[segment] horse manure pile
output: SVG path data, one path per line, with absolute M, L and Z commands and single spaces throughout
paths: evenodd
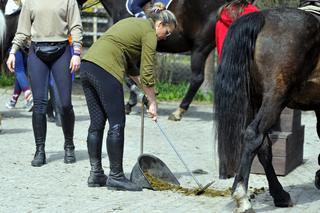
M 147 172 L 144 172 L 144 175 L 150 183 L 153 189 L 157 191 L 169 191 L 178 192 L 188 196 L 191 195 L 196 195 L 196 193 L 201 189 L 197 188 L 186 188 L 166 182 L 155 177 L 151 175 Z M 231 190 L 230 188 L 226 190 L 218 190 L 207 188 L 202 195 L 209 197 L 219 197 L 217 196 L 223 197 L 230 196 L 231 194 Z
M 257 195 L 264 193 L 266 190 L 264 187 L 258 188 L 249 187 L 250 195 L 250 199 L 254 199 Z

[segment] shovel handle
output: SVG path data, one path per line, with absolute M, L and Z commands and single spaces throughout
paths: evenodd
M 187 171 L 192 177 L 198 186 L 198 187 L 202 189 L 203 187 L 188 167 L 184 160 L 183 160 L 181 156 L 176 149 L 173 144 L 169 139 L 168 137 L 162 129 L 159 124 L 158 121 L 155 121 L 156 124 L 162 134 L 165 138 L 166 140 L 174 151 L 180 160 L 183 164 Z
M 140 144 L 140 155 L 144 154 L 143 153 L 144 139 L 144 103 L 141 103 L 141 129 Z

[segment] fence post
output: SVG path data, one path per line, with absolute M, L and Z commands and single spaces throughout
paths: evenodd
M 98 25 L 98 20 L 97 16 L 94 16 L 93 19 L 93 41 L 94 43 L 97 39 Z

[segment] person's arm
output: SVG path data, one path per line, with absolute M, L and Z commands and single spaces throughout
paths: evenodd
M 23 4 L 19 17 L 18 25 L 16 33 L 14 38 L 12 42 L 13 45 L 12 46 L 10 53 L 15 54 L 17 50 L 25 45 L 27 41 L 31 36 L 31 24 L 32 26 L 31 13 L 29 3 L 27 0 L 25 4 Z
M 72 72 L 73 72 L 79 69 L 81 61 L 80 58 L 82 43 L 83 34 L 83 30 L 81 21 L 80 12 L 77 4 L 75 0 L 69 0 L 67 16 L 68 28 L 69 33 L 71 34 L 72 40 L 73 51 L 73 55 L 70 61 L 70 65 L 69 67 L 71 71 Z
M 140 80 L 142 88 L 144 91 L 148 99 L 149 105 L 149 107 L 148 112 L 150 117 L 155 121 L 157 120 L 157 106 L 154 85 L 155 85 L 154 68 L 155 55 L 156 53 L 157 40 L 154 32 L 148 32 L 142 39 L 142 50 L 141 54 L 140 75 Z
M 81 21 L 80 12 L 77 3 L 75 0 L 69 0 L 67 16 L 68 30 L 72 37 L 72 42 L 74 50 L 74 54 L 80 54 L 81 46 L 82 48 L 83 30 Z

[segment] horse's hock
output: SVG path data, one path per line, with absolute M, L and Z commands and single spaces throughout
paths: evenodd
M 303 159 L 304 128 L 304 126 L 301 126 L 301 111 L 285 108 L 282 113 L 278 122 L 270 135 L 269 133 L 270 138 L 272 142 L 272 149 L 273 157 L 272 161 L 275 171 L 277 175 L 286 175 L 302 163 Z M 255 157 L 251 169 L 251 173 L 260 174 L 264 174 L 264 170 L 257 157 Z

